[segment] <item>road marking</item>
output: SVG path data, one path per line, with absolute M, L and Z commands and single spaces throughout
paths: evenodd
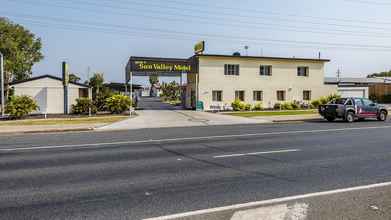
M 289 150 L 280 150 L 274 151 L 260 152 L 246 153 L 242 154 L 238 154 L 224 155 L 215 156 L 212 158 L 225 158 L 236 157 L 247 156 L 262 155 L 269 154 L 282 153 L 295 152 L 302 151 L 299 149 L 291 149 Z
M 295 200 L 300 200 L 315 197 L 331 195 L 335 194 L 351 192 L 376 188 L 385 187 L 391 186 L 391 182 L 384 182 L 386 183 L 381 183 L 369 185 L 340 189 L 328 191 L 312 193 L 295 196 L 280 198 L 268 200 L 239 204 L 223 207 L 214 208 L 203 210 L 189 212 L 171 215 L 153 218 L 143 219 L 146 220 L 168 220 L 179 219 L 193 216 L 197 216 L 214 213 L 228 211 L 233 211 L 237 210 L 242 209 L 254 208 L 258 206 L 266 206 L 281 203 L 291 202 Z
M 333 129 L 311 130 L 286 131 L 280 132 L 258 133 L 241 134 L 233 135 L 206 136 L 196 137 L 175 138 L 163 139 L 156 139 L 133 141 L 110 142 L 104 143 L 99 143 L 79 144 L 69 145 L 47 146 L 26 147 L 20 148 L 8 148 L 0 149 L 0 152 L 8 152 L 19 151 L 34 150 L 55 149 L 76 148 L 99 147 L 103 146 L 107 147 L 115 145 L 134 144 L 156 143 L 167 142 L 185 141 L 198 140 L 209 140 L 216 139 L 248 137 L 257 137 L 273 135 L 294 134 L 318 133 L 329 132 L 346 131 L 363 130 L 382 129 L 391 128 L 391 126 L 381 126 L 377 127 L 369 127 L 349 128 Z

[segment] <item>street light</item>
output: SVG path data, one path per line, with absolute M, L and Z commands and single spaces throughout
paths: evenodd
M 0 71 L 1 87 L 1 116 L 4 117 L 5 115 L 5 106 L 4 89 L 4 83 L 5 85 L 4 78 L 4 57 L 2 53 L 0 51 Z

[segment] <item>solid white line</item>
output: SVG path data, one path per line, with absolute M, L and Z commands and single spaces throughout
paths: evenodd
M 273 135 L 294 134 L 317 133 L 327 132 L 346 131 L 363 130 L 380 129 L 391 128 L 391 126 L 381 126 L 377 127 L 369 127 L 349 128 L 333 129 L 311 130 L 287 131 L 281 132 L 259 133 L 242 134 L 234 135 L 227 135 L 211 136 L 179 138 L 161 139 L 152 140 L 154 139 L 147 140 L 115 142 L 97 143 L 67 145 L 51 146 L 38 146 L 34 147 L 14 148 L 8 148 L 0 149 L 0 152 L 9 152 L 16 151 L 35 150 L 50 149 L 73 148 L 99 147 L 103 146 L 107 147 L 115 145 L 134 144 L 152 143 L 169 142 L 183 141 L 196 140 L 202 140 L 221 139 L 226 138 L 245 137 L 249 137 L 264 136 Z
M 295 196 L 280 198 L 268 200 L 253 202 L 223 207 L 214 208 L 203 210 L 196 211 L 177 214 L 159 217 L 153 218 L 143 219 L 146 220 L 167 220 L 178 219 L 192 216 L 196 216 L 226 211 L 232 211 L 240 209 L 251 208 L 259 206 L 274 205 L 272 204 L 291 202 L 291 201 L 305 199 L 314 197 L 325 196 L 335 194 L 350 192 L 371 189 L 375 188 L 391 186 L 391 182 L 382 183 L 362 186 L 347 188 L 328 191 L 312 193 Z
M 269 154 L 282 153 L 295 152 L 302 151 L 299 149 L 292 149 L 288 150 L 279 150 L 275 151 L 259 152 L 249 153 L 239 154 L 223 155 L 215 156 L 212 158 L 225 158 L 236 157 L 247 156 L 262 155 Z

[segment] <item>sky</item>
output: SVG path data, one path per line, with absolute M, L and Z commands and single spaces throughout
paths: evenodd
M 33 76 L 48 74 L 61 76 L 61 61 L 68 61 L 72 73 L 76 73 L 84 80 L 94 72 L 103 72 L 107 81 L 114 82 L 124 82 L 124 67 L 130 56 L 142 56 L 188 58 L 193 55 L 193 45 L 200 40 L 206 40 L 206 54 L 231 54 L 238 51 L 244 55 L 294 57 L 317 58 L 320 51 L 322 58 L 332 59 L 326 66 L 326 76 L 335 76 L 339 68 L 343 77 L 363 77 L 371 73 L 390 70 L 391 40 L 391 3 L 385 0 L 370 1 L 366 0 L 252 0 L 201 0 L 195 1 L 185 0 L 49 0 L 0 0 L 0 15 L 24 26 L 42 39 L 44 59 L 33 67 Z M 138 77 L 135 82 L 144 84 L 146 80 Z M 244 46 L 249 46 L 248 52 L 244 51 Z

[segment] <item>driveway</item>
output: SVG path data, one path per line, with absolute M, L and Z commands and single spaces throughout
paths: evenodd
M 173 127 L 184 127 L 199 126 L 218 125 L 241 124 L 251 124 L 266 123 L 270 121 L 262 119 L 254 119 L 238 117 L 233 116 L 210 113 L 185 110 L 179 107 L 175 107 L 168 104 L 162 103 L 158 98 L 144 98 L 140 100 L 139 105 L 140 110 L 137 111 L 138 116 L 134 118 L 130 118 L 126 120 L 106 126 L 96 129 L 99 130 L 122 130 L 137 129 L 150 128 Z

